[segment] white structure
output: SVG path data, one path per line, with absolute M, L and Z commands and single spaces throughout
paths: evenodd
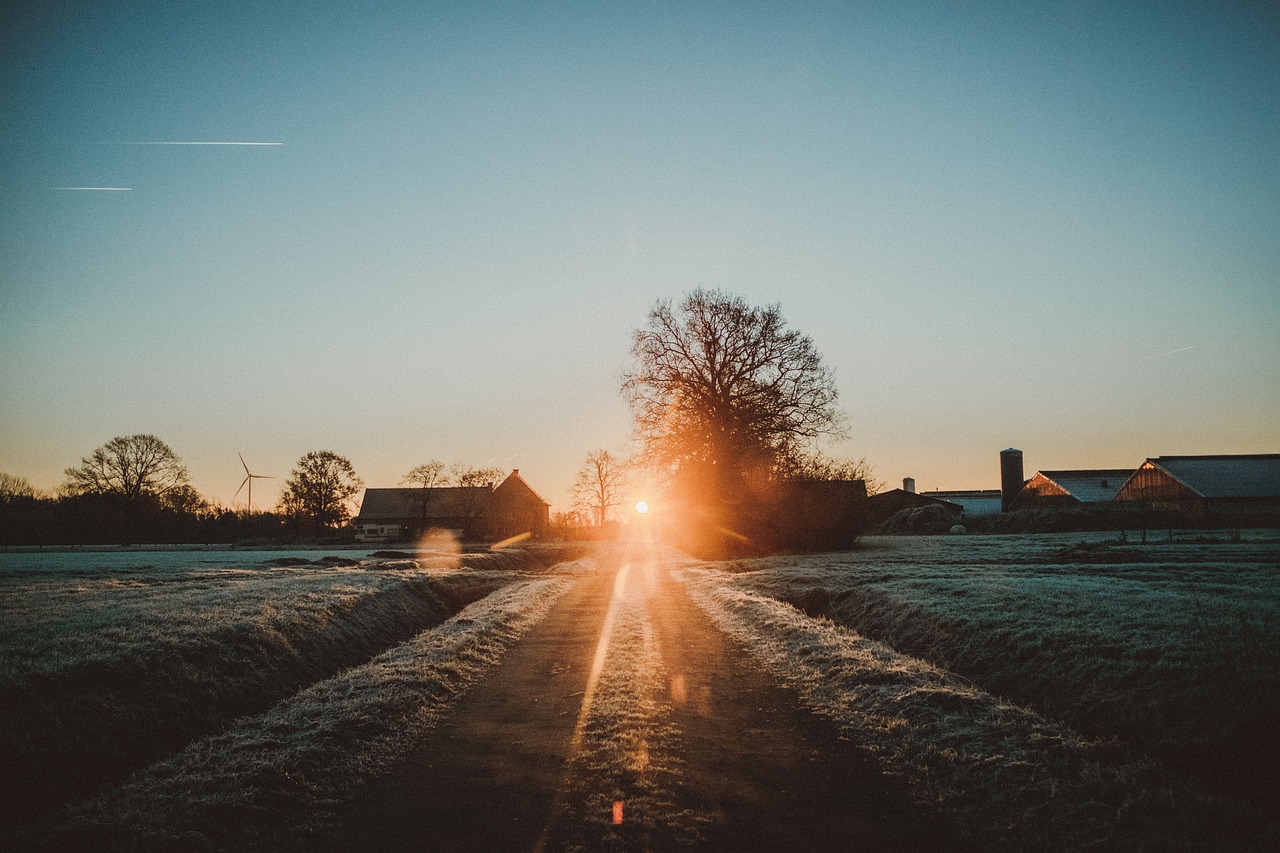
M 944 491 L 940 490 L 919 493 L 924 496 L 945 501 L 959 506 L 964 514 L 971 515 L 984 515 L 1000 513 L 1002 508 L 1002 493 L 1000 489 L 990 490 L 956 490 Z

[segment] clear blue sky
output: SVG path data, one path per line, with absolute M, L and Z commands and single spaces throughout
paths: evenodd
M 34 2 L 0 20 L 0 468 L 51 489 L 68 467 L 117 434 L 156 433 L 182 456 L 202 492 L 227 502 L 243 477 L 236 451 L 259 473 L 284 476 L 305 451 L 328 448 L 349 457 L 370 486 L 393 486 L 410 467 L 431 458 L 515 467 L 556 506 L 589 449 L 625 450 L 631 420 L 618 388 L 633 332 L 655 300 L 710 286 L 780 306 L 833 366 L 852 434 L 829 451 L 869 459 L 887 481 L 914 475 L 922 489 L 996 487 L 1000 448 L 1022 447 L 1028 469 L 1137 465 L 1150 454 L 1280 452 L 1280 16 L 1274 3 L 701 3 L 555 4 Z M 175 142 L 279 142 L 277 146 L 136 145 Z M 275 499 L 272 485 L 259 483 L 254 501 Z

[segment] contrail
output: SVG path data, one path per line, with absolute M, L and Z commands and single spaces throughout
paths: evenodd
M 26 145 L 31 146 L 42 145 L 93 146 L 240 146 L 279 147 L 286 143 L 275 141 L 193 141 L 171 140 L 145 141 L 55 141 L 43 142 L 19 140 L 5 140 L 0 144 L 11 145 Z
M 1177 349 L 1157 355 L 1156 358 L 1160 358 L 1197 348 L 1198 345 L 1192 345 Z
M 50 189 L 62 191 L 104 191 L 109 192 L 132 191 L 132 187 L 53 187 Z
M 205 146 L 283 146 L 284 142 L 264 141 L 129 141 L 131 142 L 103 143 L 95 143 L 99 144 L 144 145 Z

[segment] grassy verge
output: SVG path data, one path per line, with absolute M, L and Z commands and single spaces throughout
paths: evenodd
M 0 703 L 7 724 L 0 732 L 0 766 L 7 768 L 0 786 L 0 825 L 13 829 L 30 823 L 50 809 L 85 796 L 203 736 L 219 731 L 240 716 L 258 713 L 312 683 L 364 661 L 517 579 L 522 569 L 541 570 L 556 556 L 547 550 L 529 553 L 514 551 L 417 561 L 383 561 L 354 566 L 258 567 L 186 572 L 113 572 L 98 576 L 7 578 L 0 589 Z
M 904 780 L 920 802 L 943 816 L 962 835 L 986 850 L 1262 849 L 1274 830 L 1248 808 L 1207 797 L 1195 788 L 1173 782 L 1155 763 L 1135 755 L 1118 742 L 1081 735 L 1071 727 L 989 693 L 965 679 L 859 635 L 824 618 L 814 618 L 770 596 L 745 590 L 733 575 L 707 568 L 686 568 L 682 575 L 696 601 L 717 623 L 780 678 L 795 686 L 807 703 L 876 756 L 887 772 Z
M 1271 544 L 1215 545 L 1164 543 L 1147 546 L 1049 542 L 1035 536 L 984 540 L 900 541 L 891 549 L 738 564 L 734 586 L 777 597 L 958 674 L 1089 734 L 1123 739 L 1173 767 L 1232 789 L 1260 803 L 1276 799 L 1273 766 L 1280 757 L 1280 736 L 1271 723 L 1280 695 L 1280 547 Z
M 573 580 L 569 573 L 518 581 L 463 609 L 456 616 L 369 661 L 294 695 L 260 716 L 242 719 L 224 733 L 199 741 L 131 778 L 128 782 L 60 815 L 44 827 L 34 847 L 47 850 L 299 849 L 327 825 L 331 808 L 376 775 L 435 724 L 450 705 L 530 627 L 538 621 Z

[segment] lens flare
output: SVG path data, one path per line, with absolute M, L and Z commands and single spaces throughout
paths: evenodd
M 635 504 L 635 508 L 636 512 L 640 514 L 644 514 L 648 512 L 649 506 L 647 502 L 642 499 Z

